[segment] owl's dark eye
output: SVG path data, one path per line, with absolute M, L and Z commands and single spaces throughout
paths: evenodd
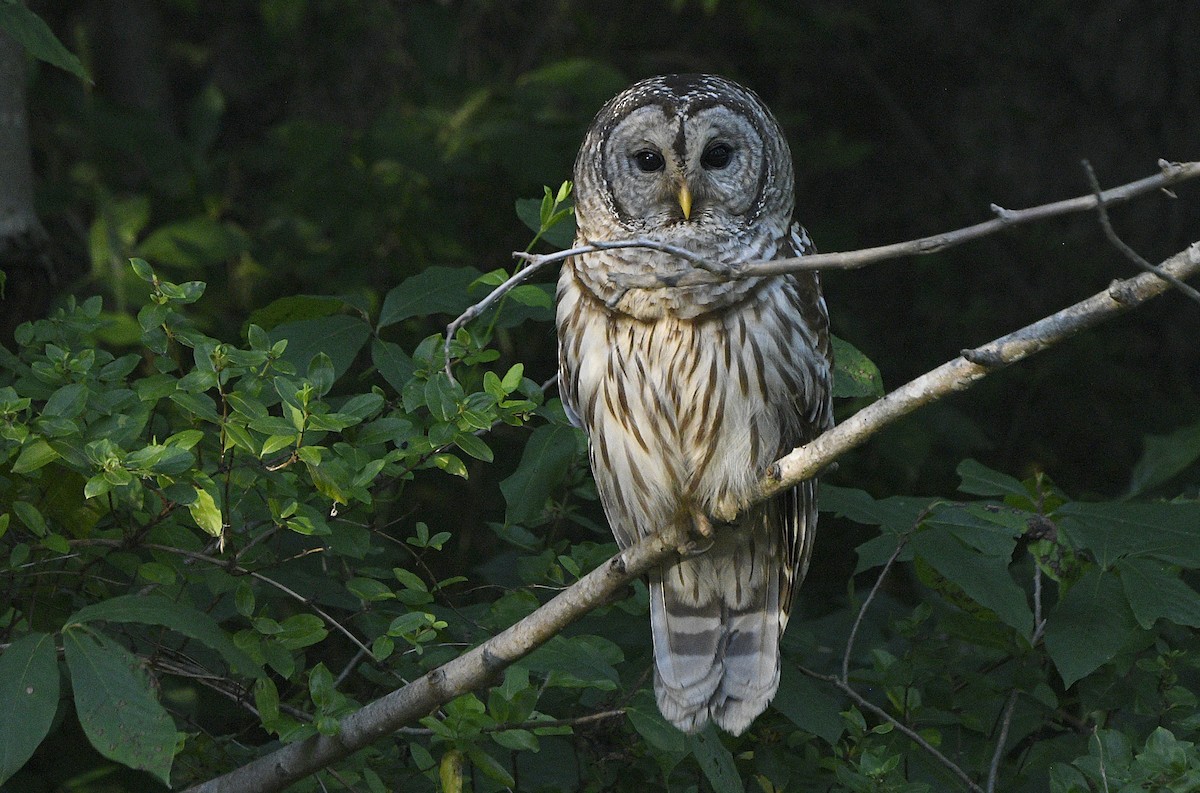
M 732 153 L 732 149 L 728 144 L 722 143 L 714 143 L 706 149 L 701 158 L 701 162 L 702 166 L 708 169 L 723 169 L 729 164 Z
M 634 159 L 637 166 L 640 171 L 649 173 L 662 170 L 665 165 L 662 155 L 655 151 L 649 150 L 643 150 L 634 154 Z

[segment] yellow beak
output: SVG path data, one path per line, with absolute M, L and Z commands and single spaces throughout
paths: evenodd
M 682 182 L 680 187 L 678 197 L 679 204 L 682 210 L 685 220 L 690 218 L 690 214 L 692 207 L 692 195 L 686 182 Z

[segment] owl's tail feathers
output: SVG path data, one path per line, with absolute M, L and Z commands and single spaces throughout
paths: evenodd
M 723 656 L 724 673 L 720 685 L 713 695 L 709 705 L 711 716 L 719 727 L 734 735 L 741 735 L 767 707 L 776 693 L 780 679 L 780 658 L 778 644 L 781 632 L 777 608 L 764 608 L 762 603 L 752 603 L 748 609 L 741 610 L 729 609 L 726 619 L 726 631 Z
M 781 631 L 778 565 L 768 564 L 743 548 L 723 559 L 718 567 L 740 579 L 742 586 L 713 586 L 713 555 L 684 560 L 650 575 L 651 615 L 656 667 L 655 690 L 659 708 L 664 717 L 684 732 L 697 733 L 710 719 L 728 733 L 739 735 L 765 710 L 777 691 L 780 678 L 779 642 Z
M 723 638 L 722 613 L 723 605 L 718 598 L 710 598 L 705 602 L 698 602 L 677 566 L 691 567 L 686 560 L 670 568 L 653 570 L 649 576 L 651 622 L 655 657 L 655 690 L 658 707 L 664 717 L 682 731 L 695 734 L 709 721 L 709 705 L 720 686 L 724 670 L 719 651 Z

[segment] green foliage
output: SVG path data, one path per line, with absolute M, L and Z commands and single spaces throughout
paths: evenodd
M 441 328 L 513 273 L 490 264 L 513 248 L 572 244 L 569 185 L 556 188 L 594 111 L 635 75 L 698 62 L 748 82 L 772 102 L 796 152 L 801 219 L 831 248 L 927 233 L 943 190 L 910 189 L 908 202 L 862 202 L 902 182 L 876 167 L 910 140 L 825 109 L 811 82 L 784 81 L 848 40 L 891 24 L 752 4 L 670 3 L 676 13 L 556 4 L 536 26 L 503 4 L 339 4 L 269 0 L 231 13 L 209 3 L 132 4 L 161 10 L 162 40 L 129 44 L 154 69 L 155 52 L 170 52 L 170 69 L 136 76 L 172 86 L 168 104 L 149 113 L 119 106 L 106 91 L 123 80 L 93 27 L 96 7 L 45 11 L 107 85 L 93 92 L 52 69 L 35 70 L 30 95 L 43 217 L 82 218 L 89 279 L 65 284 L 62 308 L 0 347 L 0 779 L 7 789 L 153 789 L 211 778 L 291 740 L 337 733 L 339 719 L 510 625 L 615 551 L 586 468 L 585 443 L 543 383 L 553 375 L 552 284 L 525 283 L 450 339 L 450 378 Z M 971 396 L 974 412 L 938 404 L 841 467 L 823 487 L 818 557 L 785 637 L 783 680 L 773 706 L 744 736 L 685 736 L 663 721 L 652 699 L 646 586 L 639 582 L 491 682 L 295 790 L 724 790 L 943 791 L 964 785 L 903 731 L 916 732 L 983 787 L 998 755 L 998 791 L 1190 790 L 1198 788 L 1197 519 L 1197 422 L 1174 377 L 1150 377 L 1130 359 L 1172 345 L 1123 328 L 1124 369 L 1114 378 L 1108 348 L 1079 339 L 1072 357 L 1104 380 L 1076 420 L 1045 409 L 1081 379 L 1065 366 L 1038 369 L 1033 428 L 995 409 L 1013 400 L 1011 379 Z M 1081 273 L 1055 260 L 1050 280 L 1023 269 L 1051 247 L 1035 237 L 1036 257 L 1019 248 L 1020 278 L 975 248 L 967 270 L 925 260 L 917 283 L 907 270 L 873 271 L 869 282 L 825 273 L 836 325 L 898 376 L 1013 319 L 1011 303 L 965 285 L 1032 283 L 1021 299 L 1063 303 Z M 1087 466 L 1058 461 L 1053 470 L 1123 499 L 1076 498 L 1028 470 L 1063 447 L 1053 439 L 1093 423 L 1118 446 L 1153 430 L 1128 482 L 1111 478 L 1131 463 L 1081 442 Z M 86 78 L 83 67 L 21 3 L 0 0 L 0 24 L 33 55 Z M 838 338 L 835 389 L 844 410 L 882 395 L 881 374 L 868 357 Z M 1134 397 L 1160 425 L 1092 421 L 1097 411 Z M 951 499 L 902 494 L 950 491 L 955 463 L 994 443 L 1006 474 L 967 460 Z M 645 56 L 604 52 L 605 29 L 655 42 Z M 941 91 L 896 97 L 943 117 Z M 906 48 L 864 47 L 863 64 L 887 76 L 877 59 Z M 1003 192 L 975 182 L 966 191 L 980 207 Z M 959 117 L 977 128 L 1012 128 L 1010 119 Z M 679 25 L 696 17 L 717 33 L 708 39 Z M 970 52 L 993 51 L 969 36 L 946 39 Z M 987 428 L 1011 423 L 1018 438 L 1000 442 Z M 975 127 L 927 126 L 976 141 Z M 867 161 L 872 178 L 856 182 L 851 169 Z M 1022 180 L 1065 195 L 1075 187 Z M 883 587 L 865 597 L 893 557 Z
M 103 757 L 177 785 L 244 761 L 244 751 L 194 730 L 237 733 L 251 724 L 283 741 L 337 733 L 341 717 L 534 610 L 547 588 L 567 585 L 613 552 L 606 532 L 579 507 L 595 501 L 580 436 L 517 363 L 501 364 L 489 341 L 521 301 L 508 301 L 462 328 L 449 345 L 454 380 L 447 377 L 442 336 L 425 336 L 409 353 L 385 335 L 429 311 L 454 315 L 503 280 L 476 272 L 432 268 L 388 292 L 375 319 L 345 301 L 291 298 L 263 310 L 235 345 L 200 332 L 188 315 L 205 291 L 202 282 L 170 282 L 136 258 L 132 271 L 150 290 L 137 319 L 142 351 L 117 355 L 93 344 L 106 320 L 98 298 L 69 303 L 52 317 L 18 329 L 19 351 L 0 360 L 0 529 L 12 597 L 2 619 L 12 642 L 0 658 L 4 778 L 12 777 L 54 732 L 60 645 L 79 727 Z M 773 708 L 737 741 L 710 731 L 685 737 L 662 721 L 644 684 L 650 657 L 643 584 L 506 670 L 493 688 L 448 702 L 399 747 L 376 746 L 338 770 L 359 779 L 415 778 L 433 786 L 513 787 L 518 776 L 561 787 L 672 785 L 699 778 L 713 791 L 808 788 L 913 791 L 947 789 L 956 777 L 910 742 L 902 727 L 922 735 L 968 775 L 983 779 L 1003 722 L 1006 746 L 998 777 L 1014 791 L 1049 781 L 1061 791 L 1098 790 L 1099 751 L 1108 752 L 1107 779 L 1171 789 L 1193 783 L 1200 718 L 1195 694 L 1200 597 L 1188 582 L 1200 563 L 1200 505 L 1193 501 L 1076 502 L 1041 475 L 1023 482 L 968 460 L 958 467 L 965 500 L 887 498 L 825 484 L 821 496 L 827 524 L 839 517 L 880 529 L 858 549 L 864 579 L 905 572 L 904 594 L 851 599 L 842 610 L 794 622 L 785 642 L 785 675 Z M 493 550 L 466 567 L 440 561 L 461 539 L 404 506 L 431 475 L 470 480 L 495 459 L 500 437 L 535 420 L 490 509 Z M 251 713 L 225 707 L 215 722 L 199 679 L 256 707 Z M 1141 469 L 1186 457 L 1159 438 Z M 622 771 L 593 763 L 592 752 L 622 756 Z M 550 211 L 537 219 L 565 220 L 548 190 Z M 857 373 L 873 367 L 843 350 Z M 848 676 L 838 688 L 843 649 Z M 568 741 L 582 732 L 592 749 Z M 847 698 L 857 690 L 872 709 Z

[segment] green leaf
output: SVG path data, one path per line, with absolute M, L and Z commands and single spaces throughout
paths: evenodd
M 397 392 L 401 392 L 413 377 L 416 370 L 416 365 L 408 355 L 395 343 L 374 339 L 371 348 L 372 362 L 389 385 Z
M 635 730 L 657 751 L 672 754 L 684 754 L 688 749 L 686 735 L 663 718 L 651 696 L 637 696 L 626 710 L 626 714 Z
M 812 679 L 800 673 L 791 666 L 785 665 L 782 673 L 778 691 L 771 705 L 799 727 L 823 739 L 832 746 L 836 746 L 846 728 L 839 712 L 845 707 L 828 692 L 827 688 L 816 684 Z
M 499 484 L 506 501 L 505 522 L 509 524 L 525 524 L 540 518 L 547 500 L 565 478 L 576 451 L 577 431 L 569 427 L 555 425 L 539 427 L 529 438 L 516 471 Z
M 426 404 L 434 417 L 440 421 L 450 421 L 458 415 L 460 403 L 466 398 L 462 386 L 450 379 L 445 372 L 439 371 L 429 378 L 424 390 Z
M 1128 496 L 1136 496 L 1166 483 L 1200 459 L 1200 421 L 1166 435 L 1148 436 L 1144 440 L 1145 452 L 1132 471 Z
M 468 745 L 467 753 L 473 765 L 488 777 L 503 786 L 512 788 L 516 783 L 512 775 L 493 757 L 477 745 Z
M 687 736 L 687 743 L 689 749 L 712 786 L 714 793 L 746 793 L 731 752 L 725 747 L 711 722 L 703 731 Z
M 35 506 L 25 501 L 14 501 L 11 506 L 12 510 L 27 528 L 39 537 L 44 537 L 49 531 L 45 519 Z
M 335 297 L 314 295 L 294 295 L 275 300 L 266 306 L 251 313 L 248 321 L 251 327 L 258 326 L 260 330 L 270 330 L 281 325 L 324 318 L 340 313 L 347 306 L 344 300 Z M 268 349 L 275 343 L 268 337 L 264 339 L 256 333 L 255 337 L 256 349 Z
M 30 633 L 12 642 L 0 657 L 0 786 L 17 772 L 32 755 L 49 731 L 58 708 L 59 690 L 59 675 L 56 650 L 52 636 L 40 633 Z
M 961 478 L 959 490 L 964 493 L 986 496 L 1002 496 L 1012 495 L 1027 501 L 1030 495 L 1027 489 L 1016 479 L 1008 475 L 990 469 L 973 459 L 966 459 L 961 462 L 955 471 Z
M 176 574 L 174 569 L 168 565 L 160 562 L 151 561 L 140 564 L 138 568 L 138 576 L 150 582 L 168 586 L 174 584 L 176 580 Z
M 472 457 L 489 463 L 493 461 L 494 455 L 491 449 L 478 437 L 470 433 L 461 433 L 456 438 L 454 442 L 460 449 Z
M 542 222 L 541 209 L 543 199 L 518 199 L 515 203 L 515 211 L 519 219 L 532 231 L 536 234 L 541 232 L 541 237 L 552 245 L 561 248 L 567 248 L 573 244 L 576 232 L 576 224 L 573 213 L 563 217 L 552 227 L 542 232 Z
M 223 517 L 220 509 L 214 497 L 204 488 L 195 486 L 196 498 L 188 507 L 190 513 L 197 526 L 213 537 L 221 537 L 223 529 Z
M 325 353 L 331 359 L 337 378 L 345 373 L 371 336 L 370 328 L 360 317 L 339 314 L 328 317 L 285 323 L 275 327 L 269 332 L 273 343 L 286 339 L 288 343 L 282 358 L 296 367 L 296 371 L 307 371 L 312 360 L 320 353 Z
M 593 688 L 601 690 L 616 690 L 619 679 L 613 664 L 622 660 L 623 656 L 619 648 L 611 642 L 598 636 L 587 635 L 568 638 L 557 635 L 527 657 L 523 662 L 530 670 L 548 675 L 547 685 L 569 688 Z
M 217 265 L 240 256 L 248 248 L 249 240 L 246 234 L 236 227 L 207 215 L 198 215 L 193 217 L 173 222 L 155 229 L 137 247 L 137 253 L 142 257 L 183 270 L 198 270 Z M 186 294 L 177 294 L 164 287 L 164 292 L 189 304 L 199 297 L 194 288 L 187 288 Z
M 73 418 L 82 413 L 85 407 L 87 398 L 87 387 L 82 383 L 71 383 L 60 388 L 51 395 L 42 411 L 42 416 L 49 416 L 61 418 Z
M 66 628 L 62 634 L 78 718 L 90 742 L 105 757 L 133 768 L 147 771 L 169 785 L 170 773 L 177 742 L 174 722 L 155 697 L 147 675 L 136 658 L 124 648 L 103 635 L 86 628 Z
M 307 372 L 307 380 L 313 384 L 318 398 L 326 395 L 332 387 L 335 379 L 335 373 L 332 361 L 324 351 L 319 351 L 310 361 Z
M 1091 551 L 1102 566 L 1109 567 L 1122 556 L 1150 556 L 1169 563 L 1191 568 L 1200 567 L 1200 502 L 1158 503 L 1098 503 L 1070 502 L 1055 511 L 1060 531 L 1068 537 L 1077 550 L 1086 549 Z
M 483 294 L 473 296 L 468 293 L 468 286 L 482 275 L 481 271 L 468 267 L 430 267 L 393 288 L 386 296 L 380 314 L 378 325 L 381 329 L 415 316 L 423 316 L 436 313 L 458 314 L 481 298 Z
M 12 473 L 21 474 L 32 472 L 61 457 L 44 439 L 38 438 L 26 444 L 13 464 Z
M 528 284 L 515 287 L 509 291 L 508 297 L 520 304 L 530 306 L 545 308 L 552 307 L 554 300 L 549 292 L 537 285 Z
M 80 609 L 67 619 L 65 625 L 82 624 L 98 621 L 166 626 L 175 632 L 200 642 L 219 653 L 236 673 L 252 676 L 261 675 L 261 669 L 244 651 L 238 648 L 212 617 L 199 610 L 157 595 L 123 595 L 98 602 Z
M 1179 573 L 1161 562 L 1150 559 L 1131 557 L 1120 560 L 1116 566 L 1128 603 L 1141 627 L 1147 629 L 1152 628 L 1157 619 L 1164 618 L 1179 625 L 1200 627 L 1200 595 L 1180 579 Z
M 986 555 L 964 545 L 949 529 L 937 527 L 916 533 L 910 543 L 915 554 L 926 561 L 941 575 L 960 588 L 975 602 L 992 611 L 1005 623 L 1024 634 L 1031 634 L 1033 627 L 1033 617 L 1023 592 L 1008 572 L 1009 555 Z
M 1070 686 L 1116 656 L 1122 649 L 1138 638 L 1138 624 L 1128 604 L 1120 581 L 1116 576 L 1093 567 L 1067 591 L 1047 619 L 1045 642 L 1047 650 L 1066 686 Z
M 130 264 L 136 276 L 140 279 L 148 283 L 153 283 L 155 279 L 155 274 L 152 268 L 144 259 L 135 257 L 130 259 Z M 148 213 L 148 204 L 145 208 Z
M 835 336 L 830 336 L 834 357 L 833 387 L 832 396 L 839 398 L 864 397 L 878 398 L 884 395 L 882 378 L 876 365 L 855 347 L 848 342 Z
M 524 375 L 524 365 L 520 363 L 516 363 L 510 368 L 501 381 L 500 385 L 506 395 L 516 391 L 520 385 Z
M 90 84 L 93 82 L 77 57 L 61 43 L 42 19 L 20 2 L 0 2 L 0 29 L 8 34 L 34 57 L 66 71 Z

